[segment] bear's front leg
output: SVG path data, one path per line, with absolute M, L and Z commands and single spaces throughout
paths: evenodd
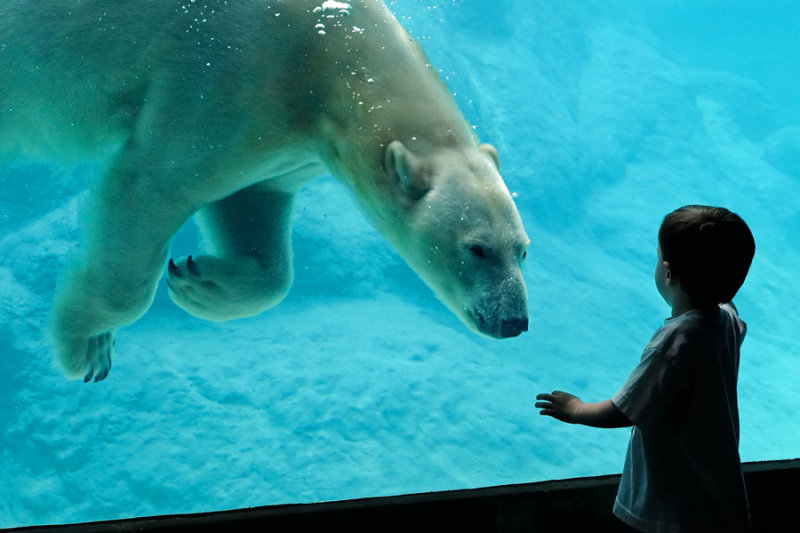
M 51 317 L 51 330 L 56 360 L 70 378 L 99 381 L 105 379 L 110 369 L 116 329 L 133 322 L 143 314 L 151 304 L 166 258 L 170 239 L 192 212 L 187 208 L 180 209 L 181 202 L 164 184 L 170 182 L 162 177 L 158 180 L 142 176 L 126 163 L 131 159 L 122 154 L 107 175 L 93 187 L 84 230 L 84 242 L 79 256 L 67 267 L 58 284 Z

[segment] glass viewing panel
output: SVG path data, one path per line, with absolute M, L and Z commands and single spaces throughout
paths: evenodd
M 148 68 L 125 80 L 130 65 L 69 56 L 78 39 L 98 39 L 92 53 L 105 57 L 110 42 L 147 41 L 129 32 L 127 2 L 46 2 L 58 53 L 44 62 L 36 48 L 19 44 L 41 32 L 19 10 L 24 1 L 8 0 L 0 8 L 0 364 L 0 528 L 436 491 L 615 473 L 622 467 L 629 431 L 572 427 L 537 415 L 535 394 L 561 388 L 594 402 L 610 397 L 624 381 L 653 332 L 670 313 L 653 285 L 657 229 L 664 214 L 686 203 L 722 205 L 742 215 L 756 236 L 757 255 L 736 303 L 748 326 L 739 375 L 742 460 L 794 459 L 800 451 L 796 302 L 799 295 L 800 162 L 800 42 L 796 35 L 800 5 L 792 1 L 719 3 L 508 0 L 391 1 L 388 8 L 425 51 L 446 90 L 407 66 L 425 60 L 398 34 L 388 37 L 383 24 L 363 25 L 362 1 L 168 2 L 147 22 L 172 37 L 174 48 L 147 50 Z M 168 223 L 131 219 L 129 205 L 154 212 L 156 202 L 109 193 L 108 218 L 92 226 L 89 190 L 103 191 L 102 169 L 114 156 L 160 134 L 159 150 L 174 152 L 174 160 L 131 162 L 133 181 L 146 171 L 178 174 L 189 165 L 218 170 L 253 156 L 246 170 L 290 174 L 293 159 L 279 160 L 262 141 L 239 128 L 239 118 L 257 116 L 263 102 L 302 137 L 309 122 L 285 117 L 301 107 L 337 115 L 321 128 L 327 159 L 346 167 L 360 143 L 389 151 L 388 121 L 418 127 L 391 156 L 365 158 L 362 166 L 396 179 L 386 191 L 345 185 L 327 172 L 303 185 L 293 205 L 277 195 L 286 214 L 247 212 L 249 197 L 227 215 L 241 219 L 238 236 L 259 240 L 254 270 L 281 259 L 280 232 L 291 221 L 294 283 L 281 304 L 249 318 L 219 322 L 198 319 L 171 302 L 165 280 L 170 269 L 164 259 L 152 306 L 141 318 L 117 331 L 111 372 L 98 383 L 67 379 L 54 363 L 47 324 L 60 274 L 71 257 L 100 238 L 80 232 L 82 226 L 107 234 L 117 247 L 92 267 L 105 281 L 81 285 L 77 312 L 91 312 L 86 293 L 129 292 L 120 285 L 147 273 L 147 261 L 135 252 L 142 236 L 167 231 Z M 488 257 L 504 255 L 512 279 L 527 243 L 497 182 L 473 181 L 474 175 L 495 172 L 490 151 L 470 153 L 479 159 L 431 163 L 408 157 L 464 140 L 464 134 L 496 146 L 503 178 L 531 242 L 521 269 L 527 291 L 529 330 L 517 336 L 524 313 L 519 303 L 477 303 L 464 287 L 482 284 L 497 292 L 496 274 L 474 274 Z M 98 72 L 118 80 L 123 118 L 103 116 L 100 102 L 76 129 L 48 130 L 47 119 L 68 117 L 78 95 L 92 93 Z M 214 267 L 201 257 L 220 242 L 202 235 L 194 218 L 170 241 L 174 283 Z M 151 124 L 93 159 L 69 152 L 85 132 L 103 134 L 110 120 Z M 213 61 L 194 70 L 195 82 L 175 82 L 193 50 L 198 61 L 213 47 L 215 61 L 248 65 L 235 79 Z M 302 65 L 263 90 L 260 68 L 284 61 Z M 176 185 L 151 194 L 175 194 L 169 209 L 191 211 L 190 193 Z M 48 69 L 46 91 L 27 90 L 21 101 L 16 86 L 40 75 L 39 67 Z M 308 32 L 322 59 L 296 53 L 297 32 Z M 429 199 L 438 222 L 416 232 L 414 222 Z M 61 152 L 26 152 L 20 148 L 48 140 L 52 133 Z M 451 177 L 447 187 L 430 192 L 430 167 Z M 448 91 L 464 116 L 445 128 Z M 465 234 L 462 216 L 504 229 L 502 239 L 477 223 Z M 177 98 L 153 88 L 172 84 L 197 87 Z M 457 286 L 449 309 L 430 289 Z M 491 314 L 507 304 L 511 325 L 493 324 Z M 55 31 L 89 15 L 80 35 Z M 194 120 L 190 129 L 174 125 L 209 112 L 215 121 Z M 298 25 L 297 5 L 307 6 L 309 27 Z M 140 99 L 145 94 L 178 102 L 168 107 Z M 232 99 L 218 109 L 207 103 L 221 92 Z M 275 53 L 241 59 L 258 45 Z M 426 285 L 405 262 L 430 273 Z M 281 34 L 264 45 L 264 25 Z M 191 183 L 208 188 L 209 176 L 198 173 Z M 472 325 L 504 339 L 481 336 L 465 324 Z M 282 226 L 260 220 L 281 215 Z M 507 290 L 519 297 L 521 282 Z

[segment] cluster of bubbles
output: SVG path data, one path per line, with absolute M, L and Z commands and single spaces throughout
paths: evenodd
M 350 16 L 351 4 L 346 2 L 342 2 L 331 0 L 327 0 L 320 5 L 314 8 L 313 12 L 321 15 L 319 21 L 315 26 L 315 28 L 320 35 L 325 35 L 325 24 L 323 23 L 323 19 L 333 20 L 341 16 Z M 342 23 L 337 21 L 337 26 Z

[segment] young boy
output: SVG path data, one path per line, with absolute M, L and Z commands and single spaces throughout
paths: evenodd
M 655 281 L 659 293 L 672 308 L 672 315 L 655 334 L 643 352 L 641 360 L 619 392 L 604 402 L 585 403 L 571 394 L 558 391 L 537 396 L 539 412 L 565 422 L 598 427 L 633 427 L 613 513 L 628 525 L 645 532 L 698 531 L 746 531 L 749 526 L 749 510 L 738 450 L 739 432 L 737 389 L 739 350 L 747 328 L 730 302 L 744 281 L 756 248 L 750 229 L 740 217 L 723 208 L 687 206 L 666 215 L 660 229 Z

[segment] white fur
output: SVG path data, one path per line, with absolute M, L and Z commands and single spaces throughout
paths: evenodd
M 453 312 L 475 331 L 497 337 L 516 335 L 527 327 L 527 299 L 519 265 L 529 241 L 498 171 L 497 152 L 487 145 L 478 148 L 451 97 L 421 51 L 379 0 L 361 0 L 345 3 L 304 0 L 179 1 L 63 0 L 35 1 L 5 0 L 0 8 L 0 155 L 20 154 L 64 165 L 91 158 L 106 168 L 93 191 L 82 255 L 62 276 L 53 309 L 55 355 L 69 376 L 103 379 L 110 369 L 114 330 L 138 319 L 149 307 L 166 262 L 169 240 L 191 215 L 197 215 L 211 248 L 207 254 L 169 264 L 168 279 L 172 300 L 191 313 L 214 321 L 254 315 L 280 302 L 292 284 L 290 216 L 296 191 L 309 180 L 328 171 L 351 189 L 366 215 Z

